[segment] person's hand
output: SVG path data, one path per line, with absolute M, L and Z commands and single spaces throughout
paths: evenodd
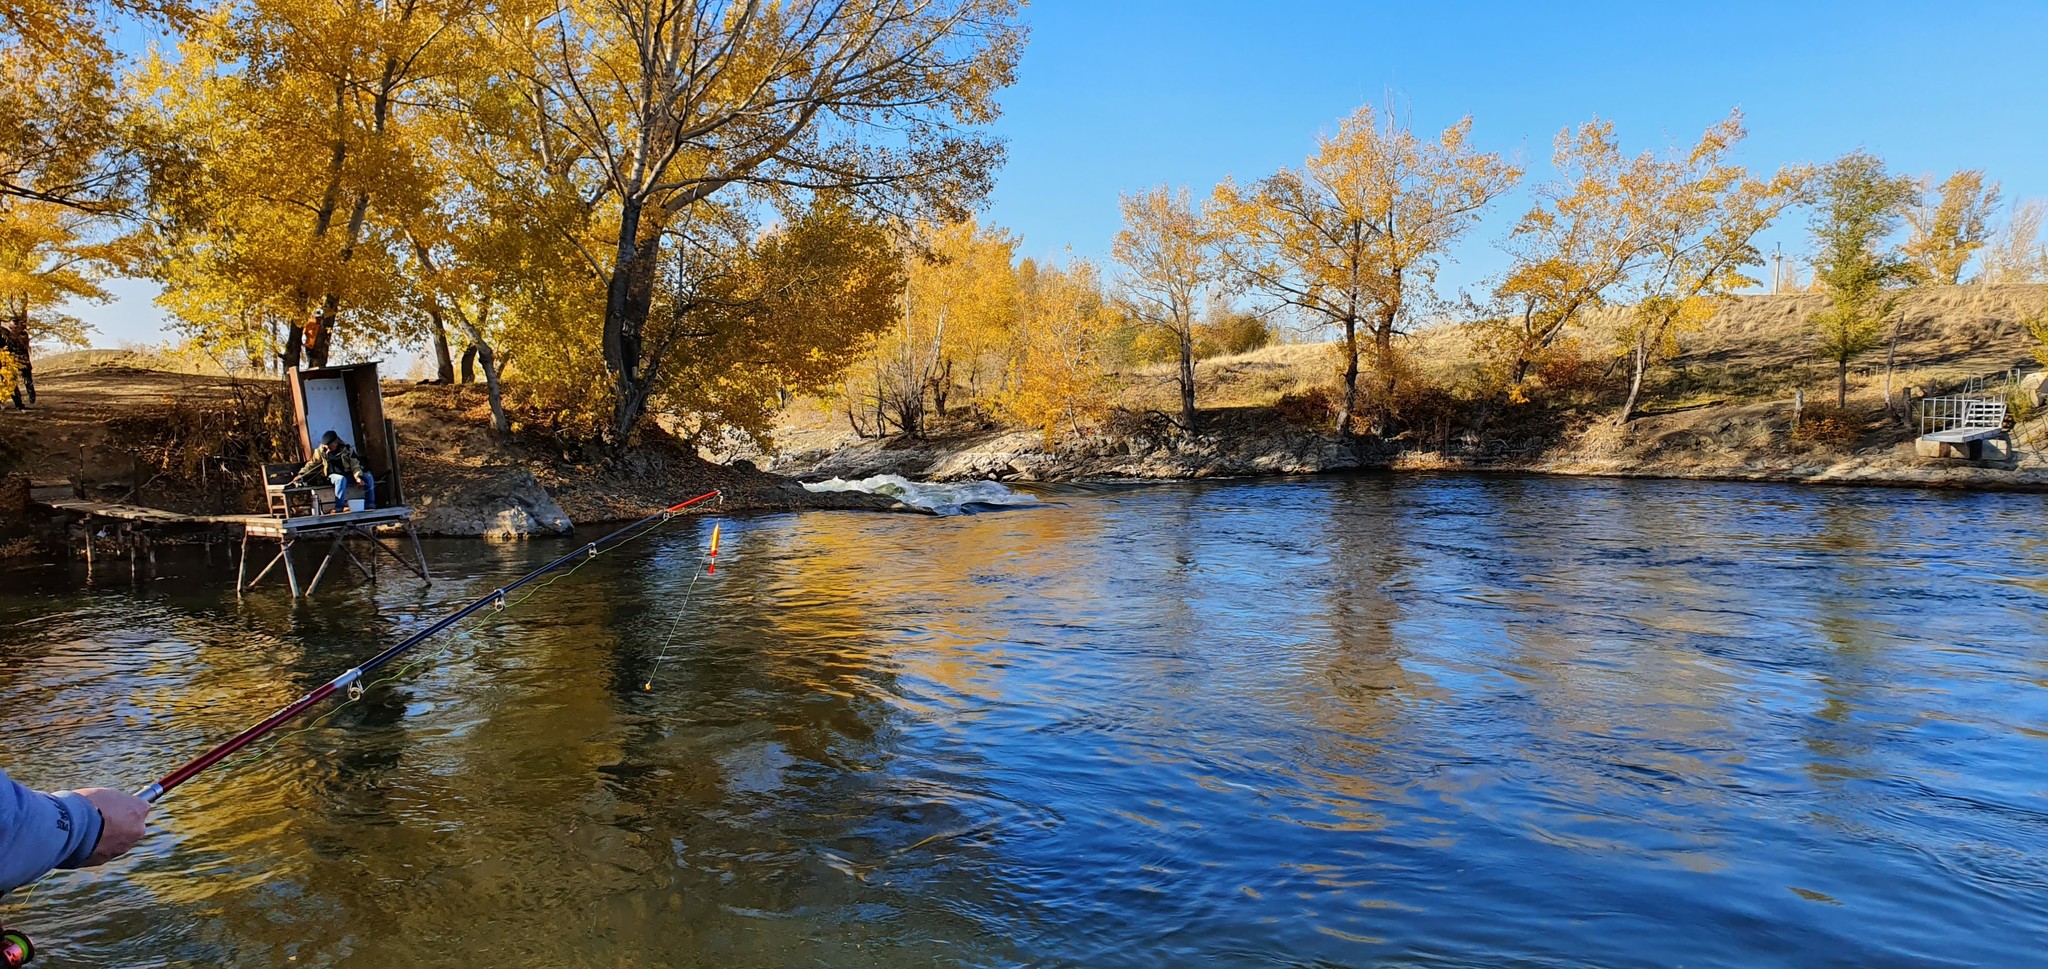
M 102 828 L 98 844 L 85 863 L 87 867 L 97 866 L 126 853 L 146 834 L 145 819 L 152 807 L 150 803 L 125 792 L 103 788 L 84 788 L 76 791 L 98 809 L 102 818 Z

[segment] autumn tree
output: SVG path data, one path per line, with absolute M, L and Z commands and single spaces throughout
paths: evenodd
M 1914 279 L 1918 267 L 1889 242 L 1909 208 L 1918 200 L 1919 190 L 1912 177 L 1890 175 L 1879 158 L 1858 150 L 1822 168 L 1815 182 L 1816 206 L 1809 223 L 1815 249 L 1812 259 L 1815 279 L 1829 298 L 1829 306 L 1813 317 L 1822 354 L 1837 365 L 1837 406 L 1846 406 L 1848 365 L 1855 357 L 1882 344 L 1884 319 L 1892 312 L 1899 297 L 1896 286 Z
M 0 351 L 0 384 L 17 410 L 36 401 L 32 353 L 37 341 L 83 345 L 87 326 L 61 309 L 69 301 L 105 302 L 109 297 L 101 282 L 125 269 L 135 255 L 132 237 L 118 234 L 107 218 L 84 207 L 51 200 L 17 198 L 10 200 L 0 218 Z
M 1071 259 L 1066 265 L 1040 267 L 1028 260 L 1020 270 L 1019 312 L 1010 375 L 997 399 L 1003 413 L 1020 422 L 1040 429 L 1048 443 L 1085 432 L 1098 424 L 1116 403 L 1117 386 L 1112 370 L 1111 334 L 1123 323 L 1114 304 L 1105 297 L 1099 271 L 1087 260 Z
M 482 10 L 479 0 L 402 0 L 370 4 L 333 0 L 240 0 L 198 25 L 175 58 L 157 58 L 143 76 L 151 101 L 152 204 L 163 227 L 158 275 L 166 290 L 162 303 L 198 338 L 226 342 L 240 340 L 252 309 L 266 324 L 282 325 L 281 364 L 325 366 L 345 322 L 352 341 L 367 345 L 410 336 L 396 267 L 407 247 L 400 225 L 428 206 L 417 158 L 424 148 L 418 122 L 432 99 L 428 86 L 477 67 L 469 30 Z
M 616 447 L 626 446 L 662 381 L 665 358 L 648 344 L 648 321 L 664 312 L 661 275 L 679 225 L 692 224 L 690 209 L 722 195 L 838 194 L 904 220 L 958 221 L 987 190 L 1001 145 L 976 130 L 996 117 L 995 92 L 1010 82 L 1022 37 L 1013 0 L 796 0 L 778 5 L 738 0 L 647 0 L 640 2 L 508 5 L 496 19 L 517 73 L 531 85 L 539 112 L 528 140 L 550 140 L 559 152 L 575 157 L 584 197 L 603 207 L 607 241 L 582 252 L 603 278 L 601 350 L 609 378 L 612 414 L 607 436 Z
M 2048 281 L 2048 246 L 2044 246 L 2041 236 L 2044 215 L 2048 215 L 2048 202 L 2041 199 L 2023 199 L 2012 202 L 2006 219 L 1988 241 L 1982 253 L 1982 271 L 1977 279 L 1990 284 L 2020 284 Z
M 120 61 L 109 40 L 118 24 L 137 22 L 174 27 L 186 22 L 190 9 L 178 0 L 110 0 L 91 4 L 68 0 L 8 0 L 0 5 L 0 212 L 11 199 L 35 200 L 100 214 L 125 211 L 138 166 L 122 135 L 121 100 L 117 89 Z
M 1914 205 L 1905 212 L 1910 235 L 1901 252 L 1917 266 L 1921 279 L 1935 284 L 1952 285 L 1960 283 L 1963 269 L 1975 253 L 1987 244 L 1991 216 L 2001 198 L 1998 182 L 1986 182 L 1982 170 L 1960 170 L 1930 190 L 1933 196 Z
M 889 229 L 844 201 L 821 196 L 762 231 L 747 227 L 721 244 L 700 246 L 716 236 L 696 232 L 693 246 L 678 248 L 671 291 L 662 301 L 671 308 L 668 320 L 651 320 L 650 341 L 671 345 L 674 360 L 663 360 L 655 402 L 680 418 L 693 434 L 728 429 L 765 441 L 768 429 L 788 398 L 825 389 L 872 337 L 894 323 L 903 287 L 902 266 Z
M 918 225 L 902 241 L 900 258 L 904 280 L 897 322 L 881 335 L 857 367 L 869 385 L 862 391 L 879 409 L 878 419 L 913 437 L 924 435 L 927 406 L 943 418 L 956 390 L 964 390 L 972 400 L 985 396 L 990 381 L 1001 377 L 1016 312 L 1017 280 L 1012 262 L 1017 239 L 1001 229 L 981 226 L 972 219 L 947 225 Z
M 1133 319 L 1169 334 L 1177 352 L 1181 427 L 1192 434 L 1197 428 L 1196 391 L 1194 362 L 1198 306 L 1205 288 L 1221 279 L 1223 266 L 1215 254 L 1214 230 L 1197 209 L 1187 188 L 1175 191 L 1163 186 L 1120 197 L 1124 226 L 1113 239 L 1112 256 L 1125 270 L 1119 286 L 1121 308 Z
M 1393 339 L 1431 288 L 1448 246 L 1474 224 L 1485 205 L 1514 185 L 1522 171 L 1495 153 L 1481 151 L 1470 143 L 1470 118 L 1461 120 L 1433 138 L 1422 138 L 1391 117 L 1382 122 L 1368 106 L 1344 119 L 1336 135 L 1324 137 L 1300 169 L 1285 169 L 1244 189 L 1227 180 L 1217 188 L 1212 203 L 1230 266 L 1239 279 L 1322 324 L 1341 330 L 1345 386 L 1336 417 L 1339 433 L 1351 434 L 1352 416 L 1358 412 L 1359 329 L 1363 324 L 1371 341 L 1373 370 L 1379 375 L 1376 432 L 1387 431 L 1395 379 Z
M 1767 181 L 1755 178 L 1727 157 L 1746 134 L 1736 114 L 1708 129 L 1689 151 L 1658 163 L 1652 196 L 1656 205 L 1648 212 L 1650 253 L 1644 267 L 1623 291 L 1630 306 L 1615 333 L 1617 348 L 1629 367 L 1629 388 L 1615 423 L 1625 424 L 1634 418 L 1650 368 L 1677 352 L 1680 336 L 1701 326 L 1730 294 L 1757 283 L 1744 270 L 1763 262 L 1753 240 L 1790 206 L 1801 202 L 1808 174 L 1803 168 L 1783 168 Z
M 1511 399 L 1520 399 L 1531 367 L 1540 362 L 1565 330 L 1608 303 L 1609 295 L 1655 257 L 1659 193 L 1670 185 L 1654 152 L 1625 157 L 1615 141 L 1612 122 L 1595 120 L 1557 134 L 1552 158 L 1560 178 L 1534 190 L 1535 203 L 1514 227 L 1507 242 L 1513 261 L 1493 294 L 1502 311 L 1485 329 L 1495 368 Z

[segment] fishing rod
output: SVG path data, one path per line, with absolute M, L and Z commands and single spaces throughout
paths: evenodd
M 504 605 L 507 594 L 581 557 L 594 557 L 609 543 L 639 529 L 664 523 L 678 512 L 705 501 L 723 497 L 720 491 L 714 490 L 668 507 L 619 529 L 530 572 L 511 583 L 482 596 L 426 628 L 328 681 L 228 740 L 221 743 L 139 791 L 136 796 L 152 804 L 177 787 L 339 691 L 348 690 L 352 697 L 361 691 L 360 679 L 422 642 L 491 604 Z

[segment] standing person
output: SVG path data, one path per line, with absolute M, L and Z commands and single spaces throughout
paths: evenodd
M 342 442 L 335 431 L 329 430 L 322 434 L 321 444 L 315 451 L 314 455 L 292 479 L 294 485 L 311 483 L 315 474 L 326 477 L 334 489 L 335 510 L 340 511 L 346 510 L 348 485 L 352 480 L 364 488 L 366 509 L 376 508 L 374 478 L 362 465 L 360 459 L 348 445 Z
M 13 781 L 0 769 L 0 894 L 34 882 L 52 869 L 93 867 L 124 854 L 146 834 L 145 818 L 152 806 L 147 802 L 118 790 L 91 788 L 51 793 L 38 792 Z
M 24 409 L 24 390 L 28 406 L 36 403 L 36 393 L 33 380 L 32 343 L 24 319 L 18 325 L 0 322 L 0 351 L 14 358 L 15 377 L 11 388 L 13 407 L 18 410 Z

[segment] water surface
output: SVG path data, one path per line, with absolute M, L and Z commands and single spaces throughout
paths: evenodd
M 728 521 L 718 572 L 681 608 L 709 523 L 695 520 L 586 566 L 520 606 L 465 627 L 397 681 L 166 799 L 143 848 L 96 874 L 59 874 L 0 910 L 45 947 L 45 966 L 1369 966 L 2036 966 L 2048 929 L 2048 558 L 2042 497 L 1695 483 L 1411 476 L 1058 490 L 1047 507 L 941 519 L 822 512 Z M 51 566 L 0 572 L 0 728 L 6 768 L 28 783 L 137 786 L 446 611 L 571 546 L 429 543 L 441 583 L 340 586 L 296 607 L 275 590 L 236 600 L 227 568 L 184 558 L 146 586 Z M 668 662 L 640 689 L 673 630 Z

